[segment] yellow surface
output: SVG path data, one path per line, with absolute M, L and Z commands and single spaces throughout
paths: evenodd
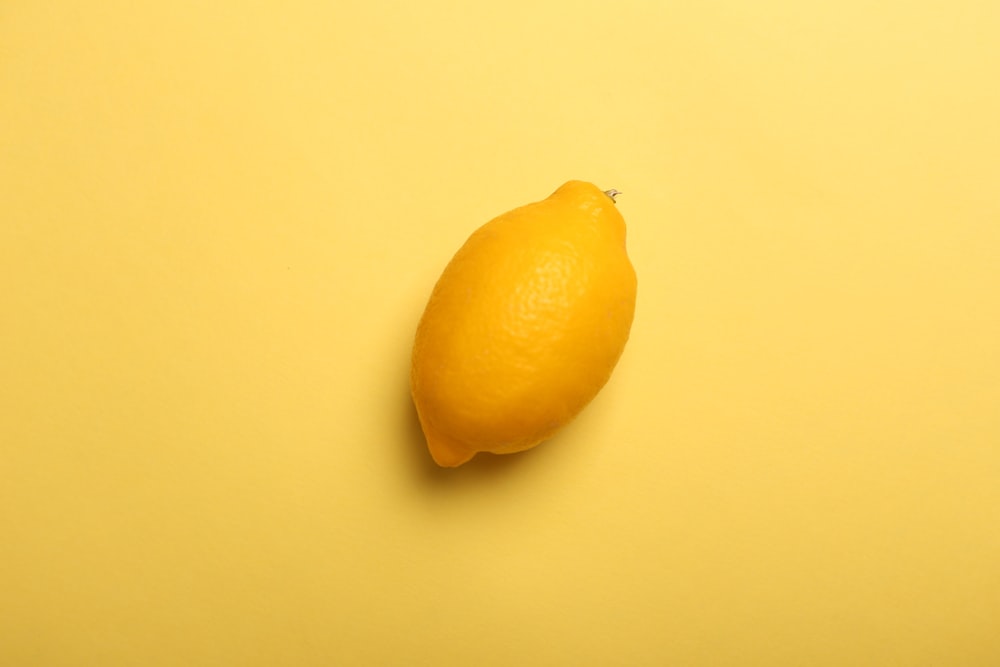
M 543 3 L 78 3 L 38 1 L 0 5 L 0 665 L 120 665 L 951 665 L 996 667 L 1000 654 L 1000 7 L 994 0 Z M 575 177 L 618 188 L 640 291 L 632 339 L 610 384 L 571 427 L 532 452 L 439 471 L 426 453 L 406 390 L 411 337 L 435 278 L 472 228 Z

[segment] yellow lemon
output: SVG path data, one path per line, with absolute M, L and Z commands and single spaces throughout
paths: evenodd
M 412 358 L 411 391 L 431 455 L 440 466 L 456 467 L 480 452 L 504 454 L 529 449 L 549 437 L 575 417 L 607 382 L 627 342 L 634 313 L 637 283 L 635 273 L 627 255 L 625 222 L 613 203 L 616 191 L 604 192 L 588 182 L 569 181 L 544 200 L 506 212 L 476 230 L 450 261 L 434 288 L 417 329 Z

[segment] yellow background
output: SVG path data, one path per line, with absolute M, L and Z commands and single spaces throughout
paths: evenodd
M 91 665 L 951 665 L 995 667 L 1000 660 L 1000 7 L 995 1 L 543 2 L 4 3 L 0 7 L 0 660 L 3 667 Z M 426 297 L 445 262 L 475 227 L 509 208 L 538 199 L 572 177 L 619 189 L 640 290 L 632 338 L 612 381 L 584 414 L 553 441 L 523 456 L 479 458 L 457 471 L 433 467 L 407 395 L 409 345 Z

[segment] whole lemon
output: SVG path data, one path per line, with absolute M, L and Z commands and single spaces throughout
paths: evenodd
M 637 285 L 635 272 L 626 253 L 626 225 L 613 200 L 616 191 L 605 192 L 589 182 L 569 181 L 544 200 L 506 212 L 476 230 L 450 261 L 436 284 L 417 329 L 412 358 L 411 391 L 431 455 L 440 466 L 456 467 L 480 452 L 504 454 L 532 448 L 572 420 L 606 384 L 626 344 L 633 319 Z

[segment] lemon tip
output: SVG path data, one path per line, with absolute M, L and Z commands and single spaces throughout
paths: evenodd
M 440 467 L 457 467 L 468 461 L 475 455 L 476 451 L 467 447 L 452 438 L 442 435 L 430 426 L 418 410 L 422 429 L 431 457 Z
M 475 455 L 474 451 L 456 445 L 441 438 L 429 435 L 425 432 L 429 451 L 435 463 L 442 467 L 458 467 L 469 460 Z

